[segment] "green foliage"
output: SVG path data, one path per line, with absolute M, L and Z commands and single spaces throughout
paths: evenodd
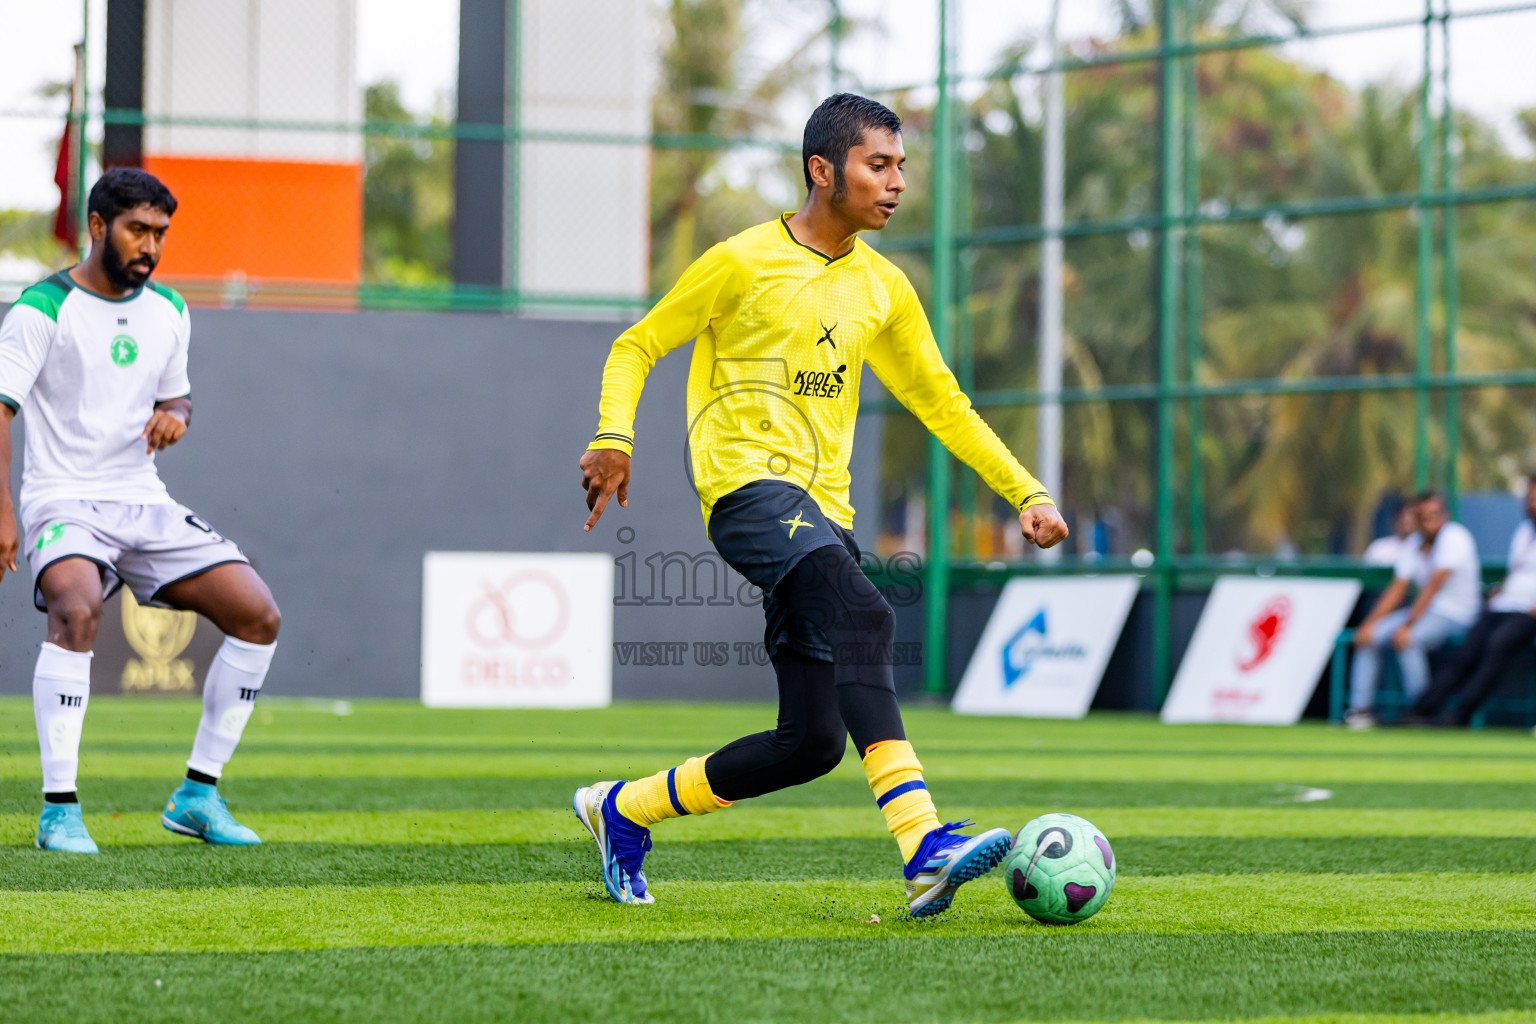
M 665 7 L 667 37 L 661 52 L 661 77 L 653 104 L 653 130 L 658 133 L 751 137 L 798 137 L 798 126 L 782 126 L 776 110 L 784 98 L 798 92 L 819 100 L 826 66 L 817 49 L 829 30 L 828 20 L 795 41 L 786 57 L 762 67 L 752 61 L 746 45 L 754 23 L 782 17 L 781 0 L 669 0 Z M 656 148 L 653 152 L 651 183 L 652 291 L 664 291 L 708 246 L 776 215 L 780 209 L 764 195 L 779 193 L 787 180 L 797 197 L 802 186 L 798 158 L 720 149 Z M 798 4 L 826 14 L 820 1 L 797 0 Z
M 363 246 L 364 278 L 367 283 L 408 286 L 442 285 L 451 281 L 451 226 L 453 214 L 453 140 L 444 138 L 400 137 L 372 133 L 365 138 L 364 219 Z M 365 117 L 370 122 L 399 122 L 445 126 L 450 122 L 439 111 L 423 118 L 404 108 L 397 82 L 386 80 L 368 86 L 365 91 Z
M 56 268 L 66 265 L 73 254 L 53 236 L 54 211 L 39 211 L 15 209 L 0 209 L 0 252 L 36 260 L 46 266 Z
M 1198 366 L 1178 371 L 1208 381 L 1411 373 L 1416 362 L 1417 215 L 1399 210 L 1292 221 L 1279 217 L 1200 228 L 1202 333 Z M 1209 542 L 1213 550 L 1358 552 L 1370 538 L 1373 515 L 1381 496 L 1413 487 L 1414 406 L 1409 392 L 1206 400 L 1202 454 Z M 1356 91 L 1271 49 L 1213 52 L 1198 59 L 1198 196 L 1206 213 L 1270 203 L 1411 194 L 1418 189 L 1417 91 L 1383 84 Z M 1146 62 L 1085 69 L 1065 75 L 1067 223 L 1157 215 L 1159 69 Z M 1091 388 L 1157 381 L 1157 232 L 1132 231 L 1070 238 L 1065 242 L 1065 386 Z M 1459 279 L 1458 370 L 1477 372 L 1529 366 L 1536 360 L 1536 279 L 1524 269 L 1536 264 L 1536 213 L 1528 202 L 1464 206 L 1456 216 Z M 1087 519 L 1108 511 L 1124 525 L 1118 551 L 1149 544 L 1152 532 L 1156 421 L 1152 403 L 1093 401 L 1065 407 L 1064 505 Z M 1004 77 L 966 106 L 963 131 L 970 200 L 961 222 L 979 228 L 1039 223 L 1041 127 L 1030 107 L 1035 80 Z M 1039 244 L 976 247 L 962 317 L 977 390 L 1034 387 Z M 1504 488 L 1520 470 L 1518 455 L 1536 445 L 1536 426 L 1523 411 L 1529 398 L 1495 388 L 1468 392 L 1462 403 L 1461 484 L 1473 488 Z M 1495 131 L 1467 112 L 1455 112 L 1455 181 L 1464 188 L 1536 179 L 1536 162 L 1513 155 Z M 908 490 L 923 488 L 922 428 L 900 416 L 888 430 L 884 463 L 889 479 Z M 1260 30 L 1300 12 L 1298 4 L 1277 4 L 1255 22 L 1261 4 L 1208 4 L 1202 38 Z M 986 416 L 1014 450 L 1033 462 L 1035 410 L 989 409 Z M 1126 3 L 1125 34 L 1104 48 L 1136 50 L 1156 45 L 1152 7 Z M 919 158 L 911 192 L 894 231 L 924 233 L 931 207 Z M 1439 256 L 1432 269 L 1431 333 L 1438 371 L 1446 323 Z M 927 253 L 900 256 L 921 292 L 928 286 Z M 932 112 L 904 109 L 920 140 Z M 1005 68 L 1031 50 L 1028 39 L 1005 56 Z M 985 488 L 968 472 L 962 482 L 985 500 Z M 1432 189 L 1440 188 L 1438 139 Z

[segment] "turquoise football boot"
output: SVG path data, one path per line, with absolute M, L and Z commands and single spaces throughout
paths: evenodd
M 84 854 L 98 854 L 98 848 L 88 832 L 84 823 L 81 808 L 78 803 L 59 804 L 46 802 L 40 816 L 36 845 L 39 849 Z
M 987 874 L 1006 857 L 1012 845 L 1013 835 L 1006 829 L 992 829 L 974 837 L 954 832 L 973 823 L 966 821 L 948 823 L 926 835 L 905 868 L 910 915 L 915 918 L 936 915 L 948 909 L 959 886 Z
M 214 785 L 185 780 L 170 797 L 161 818 L 163 827 L 171 831 L 197 838 L 214 845 L 257 845 L 262 842 L 255 832 L 235 820 L 228 810 L 224 799 L 217 791 Z

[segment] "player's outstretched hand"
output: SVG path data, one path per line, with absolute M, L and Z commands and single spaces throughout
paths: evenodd
M 630 476 L 631 457 L 622 451 L 611 449 L 593 449 L 585 452 L 578 463 L 583 473 L 582 486 L 586 494 L 586 503 L 590 513 L 583 528 L 589 532 L 601 517 L 611 497 L 616 494 L 621 507 L 627 507 L 627 487 Z
M 157 409 L 150 418 L 141 434 L 141 438 L 147 442 L 146 454 L 150 454 L 166 448 L 180 440 L 187 430 L 187 422 L 179 412 Z
M 16 560 L 19 544 L 18 532 L 13 509 L 9 501 L 0 503 L 0 580 L 2 580 L 6 571 L 17 572 Z
M 1049 548 L 1068 537 L 1069 529 L 1054 504 L 1040 504 L 1026 508 L 1020 515 L 1019 519 L 1024 539 L 1042 549 Z

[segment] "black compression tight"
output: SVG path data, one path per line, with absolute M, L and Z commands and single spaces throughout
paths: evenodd
M 843 547 L 827 546 L 807 554 L 781 582 L 773 595 L 804 623 L 809 622 L 831 647 L 834 661 L 808 656 L 789 643 L 780 645 L 773 658 L 780 692 L 777 728 L 738 739 L 710 756 L 704 768 L 712 791 L 720 798 L 732 802 L 808 782 L 829 772 L 841 761 L 850 734 L 860 755 L 874 742 L 905 738 L 892 677 L 890 653 L 894 627 L 894 613 Z

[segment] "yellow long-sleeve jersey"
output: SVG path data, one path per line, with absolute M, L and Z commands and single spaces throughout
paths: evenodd
M 835 260 L 795 240 L 784 215 L 723 241 L 701 256 L 646 316 L 614 342 L 604 370 L 598 431 L 590 447 L 632 452 L 634 415 L 646 376 L 658 358 L 696 337 L 687 388 L 688 461 L 707 525 L 715 500 L 755 480 L 781 479 L 804 487 L 829 519 L 851 530 L 854 510 L 848 502 L 850 460 L 863 364 L 959 458 L 1018 509 L 1053 501 L 1042 485 L 1022 467 L 973 408 L 944 362 L 915 291 L 901 270 L 861 241 Z

